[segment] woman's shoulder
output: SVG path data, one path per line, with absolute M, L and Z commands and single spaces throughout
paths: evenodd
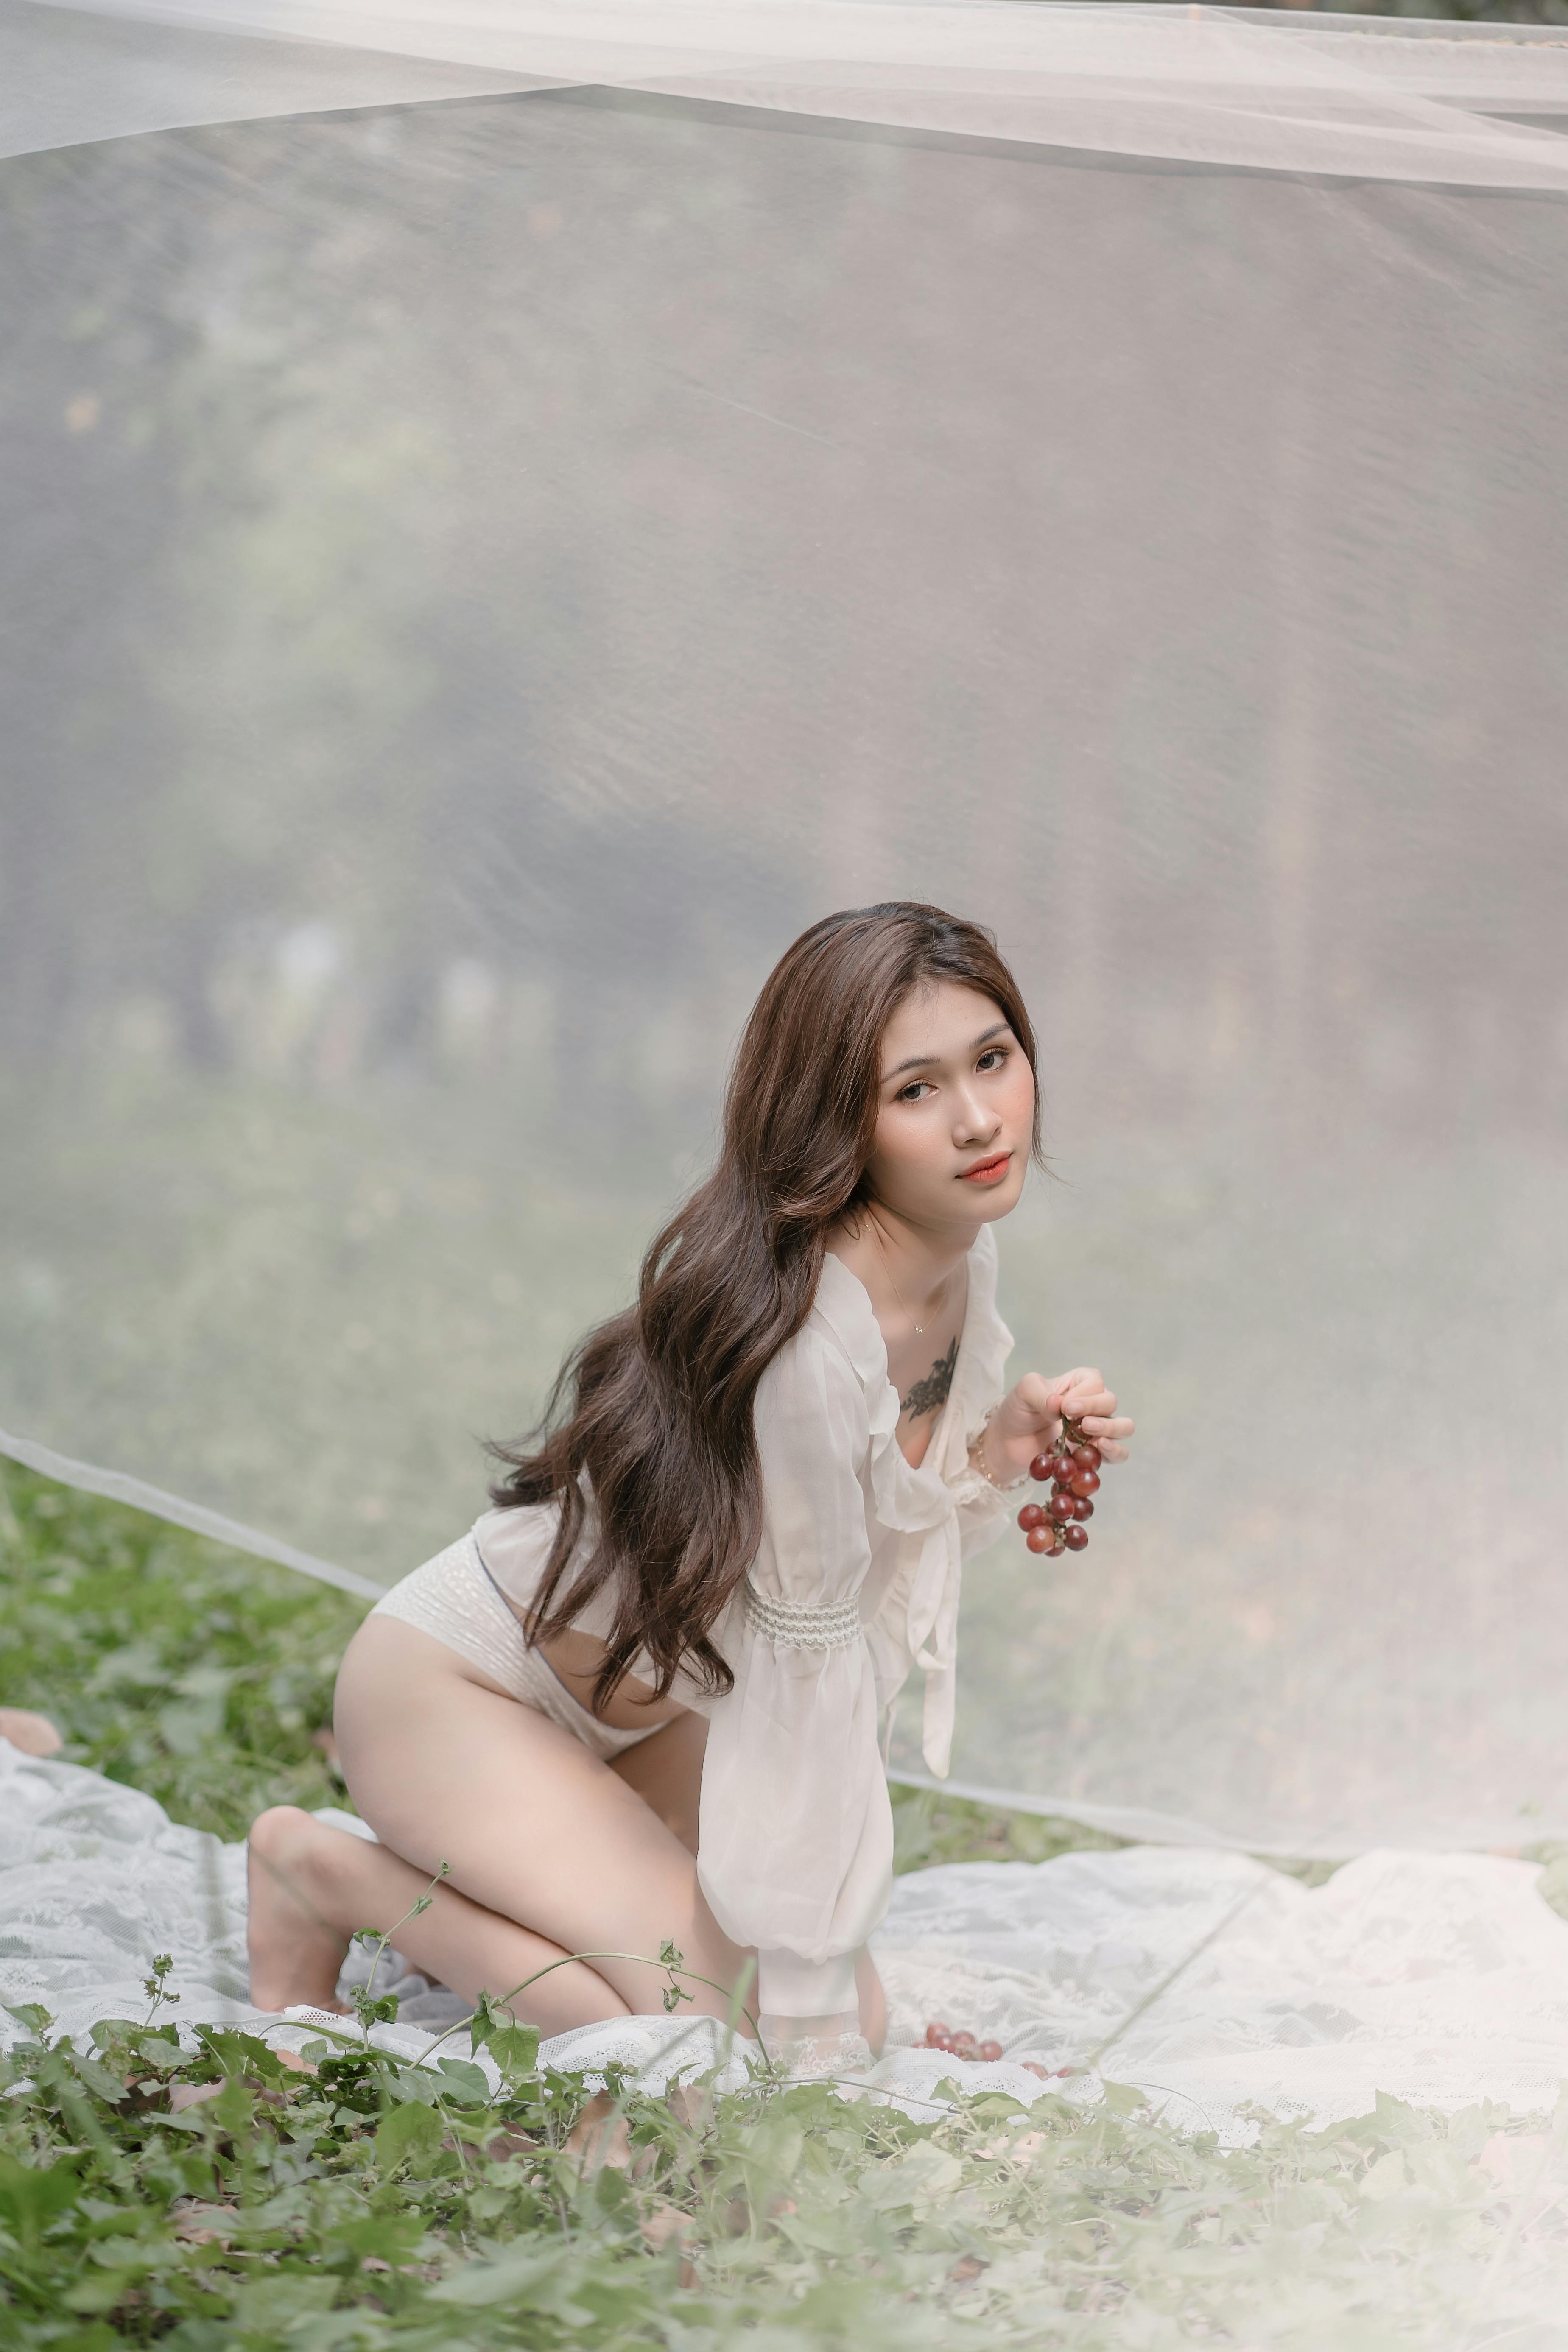
M 805 1354 L 834 1360 L 847 1367 L 866 1387 L 887 1377 L 887 1351 L 868 1294 L 861 1281 L 843 1260 L 830 1251 L 825 1255 L 811 1311 L 795 1339 Z
M 825 1399 L 863 1392 L 868 1387 L 870 1370 L 862 1341 L 850 1322 L 846 1328 L 821 1309 L 820 1297 L 799 1329 L 776 1350 L 763 1375 L 758 1391 L 818 1393 Z
M 758 1381 L 754 1423 L 765 1453 L 770 1455 L 797 1442 L 815 1451 L 862 1453 L 868 1439 L 878 1386 L 886 1387 L 885 1362 L 877 1328 L 867 1301 L 869 1339 L 856 1315 L 853 1299 L 845 1297 L 832 1270 L 838 1263 L 829 1257 L 811 1311 L 800 1328 L 773 1355 Z M 865 1300 L 865 1293 L 845 1269 L 838 1267 L 838 1276 Z

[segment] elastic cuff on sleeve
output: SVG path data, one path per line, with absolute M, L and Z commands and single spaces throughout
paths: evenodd
M 817 1963 L 786 1950 L 759 1952 L 759 2008 L 782 2017 L 818 2017 L 855 2011 L 858 2005 L 855 1972 L 858 1954 L 854 1951 Z

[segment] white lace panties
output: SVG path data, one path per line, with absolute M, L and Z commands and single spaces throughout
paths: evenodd
M 658 1727 L 621 1729 L 602 1722 L 583 1706 L 560 1681 L 539 1651 L 529 1647 L 519 1622 L 485 1571 L 470 1532 L 407 1576 L 387 1592 L 370 1613 L 397 1619 L 427 1634 L 478 1668 L 518 1700 L 566 1729 L 600 1759 L 607 1760 L 648 1737 Z

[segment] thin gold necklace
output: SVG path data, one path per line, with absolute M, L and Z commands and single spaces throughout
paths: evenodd
M 892 1270 L 891 1261 L 879 1227 L 873 1217 L 873 1227 L 889 1279 L 901 1310 L 910 1318 L 915 1336 L 923 1336 L 926 1327 L 914 1319 L 911 1310 L 908 1307 Z M 944 1275 L 934 1297 L 944 1291 L 947 1278 Z

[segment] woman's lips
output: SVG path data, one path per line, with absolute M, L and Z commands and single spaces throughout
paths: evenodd
M 1010 1165 L 1011 1152 L 1005 1152 L 983 1161 L 963 1172 L 961 1181 L 980 1184 L 991 1184 L 1000 1181 L 1005 1174 Z

